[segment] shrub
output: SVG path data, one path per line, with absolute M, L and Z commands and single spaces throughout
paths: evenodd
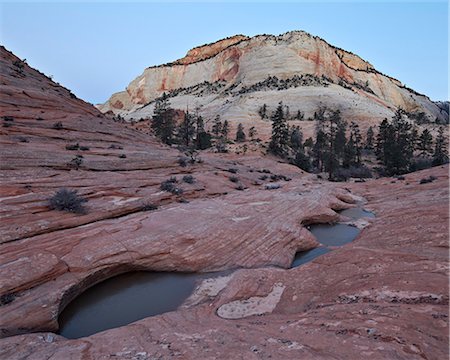
M 70 161 L 68 165 L 73 168 L 77 170 L 79 169 L 82 164 L 83 160 L 83 156 L 82 155 L 78 155 Z
M 26 137 L 20 136 L 17 138 L 19 142 L 24 143 L 28 143 L 29 141 Z
M 127 157 L 126 154 L 121 154 L 120 153 L 119 158 L 126 158 Z
M 178 160 L 178 164 L 182 167 L 186 167 L 188 164 L 188 160 L 190 160 L 186 157 L 179 157 Z
M 263 175 L 259 177 L 259 181 L 260 180 L 264 181 L 268 179 L 268 175 Z
M 270 170 L 266 169 L 260 169 L 262 170 L 258 170 L 258 172 L 263 173 L 269 174 L 272 172 Z
M 63 129 L 62 121 L 61 123 L 60 121 L 55 123 L 54 123 L 52 127 L 53 127 L 53 129 L 59 130 Z
M 142 205 L 141 210 L 144 211 L 153 211 L 158 209 L 160 207 L 157 204 L 150 203 Z
M 427 178 L 422 178 L 419 183 L 419 184 L 423 184 L 430 183 L 437 179 L 435 176 L 432 175 Z
M 425 169 L 430 168 L 433 166 L 432 163 L 432 159 L 431 159 L 424 157 L 421 157 L 413 159 L 409 167 L 409 171 L 412 172 L 421 170 Z
M 80 214 L 84 214 L 87 213 L 85 209 L 83 205 L 88 200 L 78 195 L 76 190 L 69 190 L 65 188 L 62 188 L 55 193 L 49 200 L 50 208 L 56 210 L 61 211 L 65 211 Z
M 235 176 L 230 176 L 229 179 L 231 182 L 236 183 L 239 181 L 239 178 Z
M 272 190 L 281 188 L 281 185 L 279 184 L 266 184 L 265 187 L 266 190 Z
M 41 117 L 37 117 L 36 120 L 38 121 L 42 121 L 45 120 Z
M 180 203 L 189 203 L 189 201 L 188 200 L 184 198 L 181 198 L 177 201 Z
M 160 189 L 164 191 L 171 192 L 172 194 L 179 195 L 183 193 L 184 192 L 182 188 L 179 188 L 174 185 L 179 181 L 174 177 L 172 177 L 168 179 L 161 183 L 160 188 Z
M 12 126 L 13 124 L 10 122 L 4 122 L 2 126 L 6 128 L 8 128 Z
M 372 178 L 372 174 L 370 170 L 367 166 L 363 165 L 356 167 L 355 166 L 351 166 L 348 168 L 338 168 L 335 173 L 334 175 L 334 179 L 332 180 L 339 181 L 346 181 L 350 178 Z
M 109 147 L 109 149 L 123 149 L 123 147 L 119 145 L 113 144 L 112 143 Z
M 6 122 L 12 122 L 14 121 L 14 117 L 10 116 L 3 116 L 3 120 Z
M 245 190 L 245 187 L 241 184 L 240 184 L 234 189 L 241 191 Z
M 15 300 L 15 294 L 11 293 L 7 293 L 0 296 L 0 306 L 6 305 L 10 303 Z
M 190 184 L 194 183 L 195 182 L 195 178 L 191 175 L 186 175 L 184 176 L 183 176 L 182 180 L 187 183 Z
M 75 150 L 79 150 L 80 146 L 79 147 L 79 143 L 75 143 L 77 144 L 70 144 L 66 145 L 65 149 L 67 150 L 71 150 L 71 151 Z
M 229 168 L 227 171 L 231 173 L 236 174 L 238 171 L 238 169 L 234 168 Z

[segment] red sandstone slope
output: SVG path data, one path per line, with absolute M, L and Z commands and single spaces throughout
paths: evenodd
M 71 97 L 70 93 L 26 65 L 20 70 L 17 58 L 2 48 L 0 53 L 2 125 L 0 140 L 1 167 L 0 220 L 0 295 L 13 294 L 13 301 L 0 307 L 0 359 L 184 358 L 347 359 L 363 357 L 373 359 L 440 359 L 448 356 L 448 166 L 406 175 L 406 181 L 382 179 L 362 184 L 329 184 L 290 166 L 262 157 L 226 157 L 209 154 L 202 155 L 204 162 L 182 168 L 177 163 L 179 152 L 161 145 L 153 138 L 102 117 L 92 106 Z M 31 333 L 41 331 L 57 331 L 58 315 L 67 303 L 87 287 L 119 273 L 136 269 L 168 271 L 201 271 L 239 267 L 255 268 L 237 272 L 216 296 L 201 298 L 192 306 L 78 340 L 68 340 L 51 333 Z M 304 266 L 293 269 L 260 268 L 266 265 L 288 267 L 296 251 L 314 247 L 318 244 L 302 223 L 335 221 L 340 217 L 334 210 L 350 207 L 357 198 L 347 190 L 366 197 L 377 216 L 355 241 Z M 62 186 L 76 189 L 89 199 L 87 215 L 77 215 L 48 210 L 47 198 Z M 179 178 L 189 172 L 198 180 L 193 184 L 181 184 L 190 203 L 177 203 L 181 198 L 159 190 L 159 183 L 171 176 Z M 261 315 L 228 320 L 223 309 L 246 307 L 249 299 L 268 299 L 270 307 Z M 258 178 L 262 168 L 291 177 L 292 181 L 280 181 L 282 188 L 268 192 Z M 238 192 L 228 177 L 233 167 L 246 189 Z M 140 211 L 145 203 L 162 203 L 160 210 L 149 212 Z M 67 164 L 77 155 L 84 156 L 79 171 Z M 77 142 L 90 150 L 66 150 L 66 145 Z M 419 184 L 420 178 L 435 175 L 437 180 L 429 184 Z M 60 120 L 63 129 L 53 128 Z M 110 149 L 113 144 L 124 149 Z

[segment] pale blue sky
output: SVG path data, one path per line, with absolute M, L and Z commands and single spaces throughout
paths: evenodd
M 332 44 L 355 53 L 372 63 L 380 71 L 398 79 L 408 86 L 437 100 L 448 100 L 448 1 L 428 2 L 367 2 L 354 0 L 350 2 L 297 2 L 279 3 L 235 2 L 223 3 L 203 1 L 194 3 L 156 2 L 123 3 L 119 2 L 51 3 L 27 2 L 1 3 L 1 14 L 0 43 L 22 58 L 26 58 L 29 64 L 48 74 L 82 98 L 93 103 L 104 102 L 112 93 L 126 89 L 126 85 L 147 67 L 175 60 L 183 56 L 190 48 L 239 33 L 251 36 L 264 33 L 276 35 L 291 30 L 303 30 L 319 36 Z

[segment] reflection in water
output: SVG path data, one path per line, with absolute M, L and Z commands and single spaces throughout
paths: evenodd
M 297 253 L 291 266 L 294 267 L 304 264 L 330 251 L 326 246 L 341 246 L 352 241 L 356 238 L 360 231 L 359 229 L 353 226 L 344 224 L 318 224 L 309 226 L 309 229 L 318 241 L 325 246 L 306 251 Z M 340 214 L 355 220 L 366 217 L 367 218 L 373 218 L 376 216 L 372 213 L 361 208 L 352 208 L 341 211 Z
M 117 276 L 98 284 L 87 290 L 71 302 L 61 314 L 59 318 L 60 334 L 67 338 L 79 338 L 108 329 L 125 325 L 137 320 L 175 310 L 189 297 L 198 282 L 203 279 L 219 275 L 221 273 L 203 274 L 140 272 L 134 272 Z

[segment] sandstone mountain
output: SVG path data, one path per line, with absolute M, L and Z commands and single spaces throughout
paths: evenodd
M 1 181 L 0 198 L 0 359 L 195 359 L 200 358 L 235 359 L 327 359 L 364 357 L 370 359 L 448 359 L 448 165 L 406 175 L 403 179 L 384 178 L 364 183 L 330 183 L 269 156 L 202 153 L 200 161 L 184 164 L 178 150 L 162 145 L 153 137 L 114 121 L 22 61 L 2 47 L 0 51 L 0 109 L 2 118 L 0 132 Z M 68 303 L 86 289 L 114 275 L 135 270 L 197 272 L 239 268 L 213 293 L 205 293 L 194 302 L 176 310 L 79 339 L 67 339 L 58 334 L 58 317 Z M 346 221 L 337 211 L 354 205 L 363 196 L 368 200 L 364 207 L 376 213 L 352 244 L 335 249 L 305 265 L 288 269 L 296 252 L 319 246 L 306 224 Z M 51 210 L 47 199 L 63 186 L 75 190 L 88 200 L 84 215 Z M 249 299 L 257 300 L 253 315 L 231 318 L 223 317 L 220 310 L 237 304 L 247 304 Z M 222 46 L 218 43 L 214 51 L 207 47 L 194 50 L 182 61 L 189 62 L 213 55 Z M 160 184 L 173 176 L 184 193 L 162 191 Z M 273 190 L 265 190 L 272 180 L 281 186 Z M 196 181 L 184 182 L 182 177 L 192 175 Z M 421 184 L 420 179 L 431 176 L 433 181 Z M 230 179 L 230 173 L 238 178 L 238 185 Z
M 265 133 L 270 130 L 267 123 L 261 120 L 257 112 L 261 105 L 265 103 L 273 110 L 280 100 L 289 107 L 291 116 L 300 110 L 304 115 L 304 119 L 310 119 L 321 106 L 340 110 L 345 119 L 359 121 L 363 128 L 378 123 L 385 117 L 390 118 L 397 107 L 401 107 L 412 116 L 423 111 L 431 122 L 444 123 L 448 121 L 448 106 L 433 102 L 426 96 L 406 87 L 399 81 L 378 71 L 368 62 L 356 55 L 328 44 L 325 40 L 301 31 L 293 31 L 278 36 L 261 35 L 250 38 L 240 35 L 222 40 L 190 50 L 185 57 L 172 63 L 146 68 L 144 72 L 130 83 L 126 90 L 115 94 L 104 104 L 97 106 L 103 112 L 111 111 L 128 119 L 146 118 L 152 115 L 154 102 L 165 91 L 171 98 L 172 107 L 180 109 L 195 109 L 208 120 L 219 114 L 233 125 L 241 122 L 245 125 L 256 126 Z M 305 128 L 313 126 L 306 123 Z

